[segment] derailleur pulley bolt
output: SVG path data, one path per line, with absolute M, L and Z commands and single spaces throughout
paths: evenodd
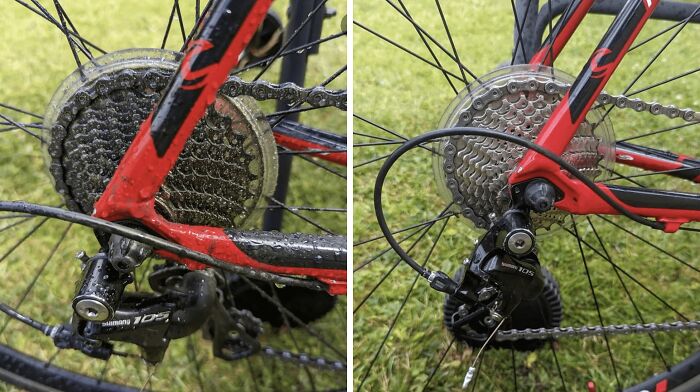
M 83 262 L 84 263 L 86 263 L 90 258 L 84 250 L 80 250 L 75 254 L 75 258 Z
M 479 302 L 483 302 L 487 301 L 497 294 L 497 290 L 493 287 L 486 287 L 482 289 L 481 289 L 478 294 L 478 298 Z

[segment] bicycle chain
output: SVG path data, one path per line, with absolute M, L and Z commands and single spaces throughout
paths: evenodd
M 261 347 L 261 353 L 268 356 L 274 357 L 278 359 L 290 362 L 302 366 L 311 366 L 325 370 L 338 371 L 345 371 L 347 368 L 346 364 L 340 361 L 334 361 L 319 357 L 313 357 L 303 353 L 293 353 L 288 351 L 275 349 L 268 346 Z
M 523 339 L 527 340 L 579 336 L 619 335 L 624 334 L 648 333 L 678 331 L 696 330 L 700 329 L 700 321 L 673 321 L 675 322 L 632 324 L 627 324 L 600 326 L 566 327 L 544 328 L 513 330 L 499 331 L 495 337 L 495 341 L 511 341 Z
M 250 96 L 259 101 L 273 99 L 283 101 L 293 105 L 298 105 L 302 103 L 307 103 L 314 107 L 335 107 L 344 111 L 347 109 L 347 90 L 329 90 L 321 86 L 317 86 L 309 88 L 305 88 L 289 82 L 278 84 L 271 83 L 266 81 L 254 81 L 248 82 L 234 76 L 230 76 L 220 90 L 224 95 L 233 96 L 245 95 Z
M 598 326 L 564 327 L 498 331 L 495 341 L 510 341 L 523 339 L 527 340 L 577 336 L 590 336 L 663 332 L 685 330 L 700 330 L 700 321 L 690 321 L 686 322 L 677 321 L 673 322 Z M 481 110 L 494 101 L 500 99 L 506 94 L 512 94 L 531 91 L 543 91 L 548 94 L 559 94 L 564 95 L 572 85 L 556 81 L 541 82 L 533 78 L 521 81 L 511 81 L 500 87 L 493 87 L 474 99 L 472 105 L 467 109 L 461 112 L 457 126 L 468 126 L 474 112 Z M 620 109 L 630 109 L 639 112 L 647 112 L 656 116 L 665 116 L 672 119 L 681 118 L 687 122 L 700 121 L 700 113 L 690 109 L 680 109 L 673 105 L 664 105 L 654 102 L 645 102 L 638 98 L 632 99 L 623 95 L 614 95 L 601 92 L 596 101 L 600 106 L 613 104 Z

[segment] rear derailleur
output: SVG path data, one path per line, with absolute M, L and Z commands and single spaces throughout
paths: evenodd
M 51 335 L 57 347 L 77 349 L 90 356 L 105 360 L 114 353 L 112 342 L 119 341 L 135 344 L 141 347 L 143 359 L 152 363 L 160 362 L 171 340 L 185 337 L 202 328 L 205 338 L 212 340 L 213 355 L 228 360 L 235 360 L 252 355 L 260 351 L 260 344 L 256 339 L 262 332 L 262 322 L 248 311 L 236 309 L 220 288 L 225 283 L 220 275 L 212 270 L 191 271 L 179 264 L 167 263 L 157 267 L 147 278 L 154 293 L 134 292 L 125 292 L 126 285 L 134 282 L 134 271 L 151 253 L 151 248 L 132 240 L 112 234 L 106 249 L 89 258 L 83 253 L 79 255 L 83 264 L 84 275 L 72 304 L 74 311 L 73 319 L 59 327 Z
M 514 201 L 510 209 L 497 219 L 492 219 L 492 225 L 477 243 L 474 251 L 457 273 L 454 280 L 441 271 L 433 272 L 428 279 L 432 287 L 447 294 L 443 310 L 445 325 L 457 339 L 476 347 L 482 346 L 490 334 L 498 327 L 519 328 L 556 327 L 561 320 L 561 304 L 558 285 L 550 273 L 540 266 L 536 246 L 536 240 L 529 216 L 531 209 L 542 210 L 551 208 L 551 203 L 545 203 L 534 191 L 542 191 L 542 185 L 535 183 L 529 190 L 521 193 L 528 196 L 522 202 Z M 513 347 L 520 350 L 530 350 L 541 347 L 542 341 L 491 342 L 492 347 Z

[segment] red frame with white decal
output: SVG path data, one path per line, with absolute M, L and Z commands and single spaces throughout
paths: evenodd
M 564 96 L 536 139 L 537 144 L 558 155 L 562 154 L 590 109 L 660 0 L 628 0 L 593 53 L 568 92 Z M 553 184 L 564 195 L 554 203 L 557 208 L 575 214 L 620 214 L 620 212 L 579 180 L 572 178 L 555 163 L 530 149 L 525 155 L 509 178 L 509 183 L 513 185 L 537 178 L 544 178 Z M 645 190 L 595 183 L 598 188 L 629 211 L 638 215 L 654 218 L 663 223 L 665 232 L 674 232 L 684 223 L 700 221 L 700 195 L 665 191 Z M 592 5 L 594 0 L 575 0 L 560 20 L 551 36 L 530 61 L 531 65 L 550 65 L 562 50 Z M 688 172 L 694 167 L 695 159 L 629 144 L 618 144 L 617 162 L 655 171 L 666 171 L 689 167 Z M 697 175 L 689 179 L 697 182 Z M 679 169 L 673 173 L 685 173 Z
M 135 221 L 166 239 L 227 262 L 279 274 L 311 277 L 326 284 L 330 294 L 346 294 L 346 269 L 299 267 L 268 263 L 255 259 L 239 249 L 222 228 L 179 224 L 168 221 L 155 211 L 155 196 L 178 158 L 193 130 L 208 106 L 215 102 L 217 92 L 239 60 L 240 55 L 264 19 L 273 0 L 220 0 L 215 2 L 201 19 L 192 38 L 188 43 L 186 53 L 179 67 L 152 113 L 143 123 L 102 195 L 95 205 L 94 216 L 111 221 Z M 287 137 L 277 141 L 293 150 L 324 149 L 329 147 L 319 144 L 310 145 L 304 141 Z M 157 250 L 159 255 L 184 264 L 193 269 L 205 268 L 203 264 Z M 345 162 L 338 156 L 344 153 L 318 155 L 325 159 Z

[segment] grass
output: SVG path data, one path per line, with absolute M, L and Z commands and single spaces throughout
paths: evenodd
M 0 218 L 0 271 L 5 277 L 0 301 L 12 305 L 19 303 L 24 289 L 39 271 L 43 271 L 19 309 L 47 323 L 64 323 L 71 314 L 70 302 L 81 274 L 78 262 L 72 257 L 78 249 L 84 249 L 91 255 L 98 247 L 89 229 L 72 226 L 63 241 L 58 242 L 68 224 L 50 220 L 36 229 L 35 234 L 15 248 L 16 241 L 40 222 L 40 217 L 25 221 Z M 5 20 L 0 47 L 4 54 L 0 72 L 0 101 L 41 114 L 58 85 L 76 67 L 64 37 L 58 30 L 14 1 L 2 1 L 0 12 Z M 189 338 L 173 341 L 164 361 L 155 370 L 149 386 L 156 390 L 188 391 L 195 390 L 258 390 L 263 391 L 293 388 L 307 390 L 311 388 L 307 374 L 302 368 L 275 360 L 258 357 L 230 363 L 213 358 L 210 343 L 197 334 Z M 127 0 L 109 3 L 81 0 L 62 3 L 81 35 L 108 51 L 138 47 L 160 47 L 172 3 L 153 0 Z M 44 163 L 42 146 L 29 136 L 16 130 L 0 133 L 0 200 L 22 200 L 55 205 L 62 202 L 54 191 Z M 294 163 L 288 205 L 345 207 L 345 181 L 297 158 Z M 55 365 L 111 381 L 142 387 L 150 370 L 138 360 L 113 357 L 105 364 L 73 351 L 64 350 L 52 359 Z M 50 360 L 57 350 L 49 339 L 24 326 L 3 316 L 0 320 L 1 342 L 44 360 Z M 321 46 L 321 53 L 310 57 L 307 85 L 318 84 L 346 63 L 345 39 L 339 39 Z M 276 347 L 294 349 L 297 342 L 301 350 L 317 355 L 336 357 L 305 331 L 275 330 L 268 325 L 262 340 Z M 346 343 L 346 300 L 341 297 L 332 313 L 312 326 L 333 345 L 344 352 Z M 318 128 L 345 133 L 345 114 L 333 109 L 302 113 L 302 121 Z M 335 232 L 344 234 L 346 230 L 344 215 L 309 215 Z M 345 384 L 344 374 L 315 373 L 317 387 L 322 389 Z M 339 0 L 328 3 L 339 10 L 339 16 L 327 20 L 323 29 L 324 35 L 337 32 L 347 2 Z M 287 214 L 284 231 L 317 232 L 313 226 Z M 194 0 L 180 1 L 186 30 L 192 26 L 194 19 Z M 176 21 L 166 47 L 176 51 L 182 43 Z M 30 122 L 33 118 L 2 109 L 2 114 L 12 116 L 15 121 Z M 279 61 L 263 78 L 277 82 Z M 344 88 L 346 81 L 343 75 L 329 87 Z M 284 1 L 274 4 L 279 14 L 286 18 Z M 55 15 L 52 1 L 43 1 L 44 5 Z M 195 364 L 201 367 L 202 377 L 198 380 Z M 262 105 L 269 113 L 274 107 L 267 102 Z M 3 231 L 7 225 L 18 222 L 17 226 Z M 136 347 L 125 347 L 126 351 L 135 352 Z M 0 391 L 12 388 L 0 384 Z M 253 70 L 243 78 L 255 76 Z
M 459 390 L 465 373 L 473 358 L 472 349 L 461 343 L 450 344 L 451 337 L 442 324 L 442 296 L 417 277 L 381 240 L 354 247 L 355 269 L 381 255 L 354 273 L 354 386 L 363 390 L 421 391 L 430 377 L 429 391 Z M 354 25 L 354 113 L 409 138 L 438 127 L 441 116 L 455 95 L 442 73 Z M 484 390 L 521 390 L 583 390 L 585 381 L 594 379 L 601 391 L 615 390 L 617 384 L 603 338 L 563 339 L 542 350 L 527 353 L 504 350 L 488 350 L 481 363 L 482 370 L 469 389 Z M 692 320 L 700 315 L 694 295 L 700 287 L 700 274 L 596 217 L 591 219 L 613 261 Z M 513 17 L 509 2 L 477 0 L 466 2 L 441 2 L 460 58 L 476 75 L 483 75 L 511 60 Z M 429 154 L 416 149 L 406 154 L 390 172 L 385 187 L 383 206 L 390 228 L 397 229 L 435 217 L 447 204 L 437 193 Z M 564 326 L 595 325 L 599 323 L 577 241 L 561 229 L 539 238 L 540 261 L 560 282 L 564 309 Z M 473 242 L 480 233 L 463 218 L 451 218 L 435 247 L 430 251 L 443 225 L 438 222 L 409 253 L 419 262 L 427 261 L 427 267 L 452 274 L 473 249 Z M 605 324 L 640 322 L 612 267 L 584 245 L 584 254 Z M 410 23 L 384 2 L 358 0 L 354 1 L 355 20 L 428 59 L 434 61 Z M 622 387 L 628 387 L 665 368 L 647 335 L 609 338 Z M 697 40 L 698 27 L 689 25 L 633 87 L 640 88 L 698 66 L 696 58 L 687 54 L 700 50 Z M 354 169 L 354 242 L 379 236 L 372 201 L 375 176 L 381 161 Z M 575 76 L 612 20 L 610 16 L 588 16 L 556 63 L 557 68 Z M 616 218 L 612 219 L 697 268 L 698 238 L 687 233 L 664 234 Z M 693 94 L 700 86 L 698 74 L 638 95 L 644 100 L 675 104 L 679 107 L 700 108 L 700 98 Z M 615 109 L 610 116 L 617 139 L 673 125 L 680 121 Z M 639 48 L 627 56 L 605 90 L 619 94 L 665 42 L 667 35 Z M 639 140 L 640 144 L 696 156 L 700 150 L 696 126 Z M 434 2 L 404 1 L 414 20 L 448 49 L 450 44 Z M 647 322 L 674 320 L 680 318 L 623 274 L 624 283 Z M 674 364 L 698 348 L 698 335 L 693 333 L 657 334 L 655 338 L 666 361 Z M 655 176 L 638 179 L 646 186 L 697 192 L 697 185 Z M 354 148 L 354 165 L 391 152 L 396 145 Z M 602 253 L 602 249 L 584 216 L 575 219 L 582 238 Z M 391 139 L 397 138 L 356 118 L 355 132 Z M 671 24 L 654 20 L 642 32 L 637 42 Z M 460 72 L 453 62 L 433 44 L 440 63 L 456 75 Z M 355 135 L 354 144 L 378 140 Z M 557 360 L 567 385 L 563 389 L 556 367 Z M 615 165 L 615 169 L 630 174 L 636 171 Z M 431 374 L 445 352 L 445 357 L 435 375 Z M 408 249 L 418 233 L 402 245 Z M 396 236 L 401 240 L 414 231 L 407 231 Z M 458 90 L 465 87 L 453 78 Z

